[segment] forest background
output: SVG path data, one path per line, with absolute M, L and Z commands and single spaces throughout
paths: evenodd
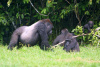
M 10 39 L 11 35 L 15 29 L 21 26 L 26 25 L 30 25 L 38 21 L 39 20 L 47 18 L 49 18 L 52 22 L 54 26 L 53 32 L 51 36 L 48 38 L 50 38 L 49 40 L 51 43 L 55 39 L 57 35 L 59 35 L 62 29 L 67 28 L 71 33 L 72 31 L 72 30 L 76 28 L 77 25 L 83 26 L 84 25 L 89 21 L 90 21 L 90 20 L 94 22 L 94 29 L 100 26 L 100 0 L 1 0 L 0 3 L 0 43 L 3 43 L 8 44 Z

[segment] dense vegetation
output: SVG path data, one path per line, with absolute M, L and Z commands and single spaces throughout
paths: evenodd
M 92 20 L 94 23 L 95 24 L 94 27 L 95 28 L 99 26 L 100 26 L 100 0 L 37 0 L 39 1 L 35 0 L 15 0 L 17 1 L 11 0 L 3 0 L 1 1 L 0 2 L 0 42 L 8 43 L 11 35 L 14 30 L 20 26 L 25 25 L 30 25 L 41 19 L 48 18 L 50 18 L 54 25 L 53 33 L 50 37 L 50 41 L 54 40 L 55 37 L 59 34 L 61 29 L 66 28 L 68 28 L 70 32 L 78 25 L 82 25 L 82 26 L 90 20 Z

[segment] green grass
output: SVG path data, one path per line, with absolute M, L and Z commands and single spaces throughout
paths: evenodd
M 63 50 L 62 51 L 62 47 L 58 47 L 55 49 L 53 50 L 55 51 L 44 51 L 39 48 L 39 46 L 29 47 L 25 47 L 25 46 L 20 49 L 17 50 L 15 47 L 13 51 L 7 50 L 7 46 L 0 46 L 0 67 L 100 67 L 100 48 L 92 47 L 87 47 L 89 48 L 83 47 L 81 45 L 80 50 L 80 52 L 72 52 L 68 53 Z

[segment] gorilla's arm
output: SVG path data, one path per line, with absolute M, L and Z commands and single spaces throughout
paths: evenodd
M 91 30 L 89 26 L 88 27 L 88 33 L 91 33 Z
M 59 43 L 59 38 L 61 37 L 57 36 L 53 43 L 53 45 L 55 45 Z
M 45 24 L 41 23 L 38 27 L 38 32 L 41 38 L 41 49 L 44 49 L 44 45 L 46 47 L 50 47 L 49 43 L 48 42 L 48 36 L 46 31 L 46 27 Z
M 65 46 L 64 46 L 66 48 L 66 52 L 69 52 L 71 49 L 75 47 L 77 43 L 75 39 L 72 39 L 73 40 L 69 39 L 65 42 Z M 66 46 L 66 47 L 65 46 Z

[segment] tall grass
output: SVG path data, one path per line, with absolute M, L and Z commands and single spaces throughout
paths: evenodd
M 62 47 L 58 47 L 52 51 L 48 50 L 50 51 L 44 51 L 39 48 L 39 46 L 27 47 L 25 47 L 25 46 L 20 49 L 17 50 L 15 47 L 13 51 L 7 50 L 7 46 L 0 46 L 0 67 L 100 67 L 100 48 L 92 47 L 88 47 L 88 48 L 80 46 L 80 52 L 64 52 L 66 51 L 62 50 Z

